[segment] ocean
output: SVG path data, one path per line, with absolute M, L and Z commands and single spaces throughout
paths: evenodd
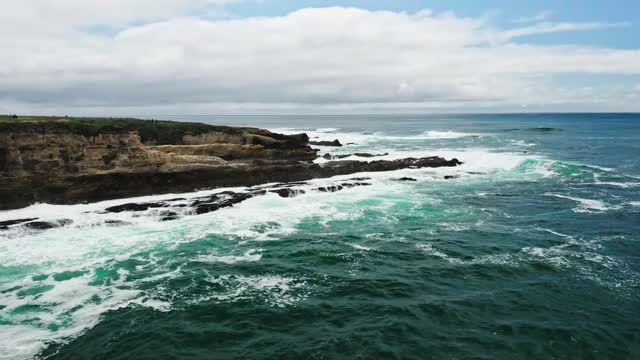
M 434 156 L 460 159 L 464 164 L 455 168 L 417 169 L 362 174 L 372 185 L 325 193 L 309 190 L 355 176 L 315 180 L 300 186 L 308 192 L 290 199 L 268 194 L 213 213 L 161 222 L 156 212 L 103 214 L 101 208 L 133 201 L 176 198 L 173 194 L 78 205 L 37 204 L 24 209 L 0 212 L 0 220 L 35 217 L 74 220 L 69 226 L 38 232 L 15 228 L 0 232 L 0 359 L 446 359 L 640 359 L 640 114 L 488 114 L 478 115 L 212 116 L 154 117 L 219 124 L 256 126 L 286 133 L 306 132 L 314 140 L 341 140 L 342 148 L 320 147 L 320 154 L 388 153 L 376 159 Z M 223 191 L 219 189 L 179 195 L 187 197 Z M 417 181 L 397 181 L 406 176 Z

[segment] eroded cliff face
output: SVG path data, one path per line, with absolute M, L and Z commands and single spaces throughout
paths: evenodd
M 45 133 L 38 133 L 34 131 L 27 131 L 23 132 L 0 133 L 1 154 L 5 160 L 0 161 L 0 172 L 7 176 L 51 175 L 72 174 L 110 170 L 117 167 L 148 156 L 142 148 L 139 137 L 134 133 L 107 133 L 89 137 L 80 134 L 51 132 Z
M 304 138 L 294 137 L 294 141 L 243 132 L 239 135 L 233 135 L 217 132 L 183 136 L 182 143 L 188 145 L 148 145 L 141 142 L 140 137 L 136 132 L 102 133 L 92 136 L 69 132 L 55 131 L 40 132 L 32 130 L 0 133 L 0 176 L 19 177 L 42 175 L 48 176 L 83 175 L 116 172 L 175 171 L 200 167 L 219 166 L 235 160 L 293 160 L 306 161 L 315 159 L 317 153 L 304 143 Z

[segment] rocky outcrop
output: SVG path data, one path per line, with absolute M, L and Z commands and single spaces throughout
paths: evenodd
M 101 211 L 97 211 L 95 215 L 108 217 L 111 213 L 134 212 L 136 217 L 145 216 L 162 222 L 175 220 L 182 217 L 202 215 L 235 206 L 235 205 L 258 196 L 262 196 L 272 193 L 284 198 L 288 198 L 305 195 L 307 191 L 323 193 L 328 192 L 335 192 L 359 186 L 368 186 L 372 183 L 354 182 L 350 179 L 336 184 L 304 190 L 299 187 L 310 185 L 304 182 L 282 183 L 251 188 L 241 191 L 224 191 L 205 196 L 188 199 L 184 198 L 177 198 L 154 202 L 130 203 L 109 207 Z M 31 219 L 19 219 L 0 222 L 0 230 L 9 230 L 14 227 L 22 230 L 41 231 L 72 224 L 71 220 L 64 219 L 44 221 L 34 221 L 40 219 L 35 218 Z M 107 218 L 99 222 L 108 226 L 122 226 L 130 224 L 120 220 L 115 220 Z
M 234 160 L 255 160 L 259 159 L 278 160 L 298 160 L 302 161 L 315 159 L 317 152 L 309 147 L 301 147 L 288 149 L 276 148 L 269 148 L 262 145 L 219 144 L 203 144 L 201 145 L 174 145 L 152 146 L 147 147 L 147 149 L 167 154 L 172 154 L 184 156 L 211 156 L 220 158 L 227 161 Z
M 295 161 L 291 162 L 272 162 L 256 161 L 240 163 L 232 163 L 222 166 L 208 166 L 179 171 L 104 172 L 106 173 L 66 176 L 0 177 L 0 202 L 3 209 L 23 207 L 36 202 L 66 204 L 82 202 L 92 202 L 110 199 L 165 193 L 188 192 L 199 189 L 234 186 L 252 186 L 265 183 L 298 181 L 364 172 L 388 171 L 409 168 L 456 166 L 461 163 L 456 159 L 448 160 L 437 157 L 416 159 L 406 159 L 389 161 L 381 160 L 368 162 L 354 161 L 333 161 L 322 164 Z
M 448 160 L 437 157 L 414 159 L 363 161 L 331 161 L 321 164 L 311 162 L 318 156 L 310 146 L 307 134 L 283 135 L 260 129 L 222 127 L 202 124 L 150 121 L 127 119 L 58 119 L 52 118 L 4 119 L 0 115 L 0 210 L 23 207 L 36 202 L 67 204 L 164 193 L 188 192 L 200 189 L 234 186 L 253 186 L 266 183 L 279 182 L 289 183 L 317 178 L 323 178 L 360 172 L 387 171 L 410 168 L 453 166 L 460 164 L 456 159 Z M 214 199 L 203 203 L 199 207 L 224 207 L 234 200 Z M 137 205 L 125 204 L 110 211 L 144 211 L 150 208 L 135 209 Z M 278 196 L 291 197 L 301 193 L 276 189 Z M 167 212 L 165 219 L 170 220 L 176 216 Z
M 18 177 L 40 175 L 54 175 L 95 174 L 109 172 L 127 172 L 177 170 L 185 170 L 207 166 L 220 166 L 231 160 L 286 160 L 309 161 L 317 158 L 316 151 L 307 145 L 308 137 L 304 134 L 290 136 L 272 133 L 266 130 L 248 128 L 234 129 L 224 133 L 215 128 L 211 131 L 195 135 L 186 134 L 176 139 L 177 144 L 161 145 L 152 145 L 159 141 L 147 135 L 147 143 L 143 143 L 138 131 L 118 131 L 110 129 L 94 134 L 79 132 L 72 128 L 43 127 L 35 126 L 29 127 L 24 126 L 9 130 L 0 128 L 0 176 Z
M 332 141 L 310 141 L 309 143 L 310 145 L 321 146 L 341 147 L 343 145 L 338 141 L 340 140 L 336 139 Z
M 362 153 L 345 154 L 337 155 L 333 155 L 329 153 L 327 153 L 322 156 L 325 159 L 329 160 L 340 159 L 344 159 L 352 156 L 355 157 L 369 158 L 376 157 L 380 157 L 390 155 L 387 153 L 380 154 Z

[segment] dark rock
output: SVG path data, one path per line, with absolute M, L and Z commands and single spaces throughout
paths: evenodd
M 324 173 L 334 173 L 335 175 L 348 173 L 363 172 L 392 171 L 407 168 L 421 168 L 452 167 L 462 164 L 459 160 L 455 159 L 447 160 L 440 157 L 428 157 L 426 158 L 409 158 L 394 160 L 376 160 L 368 162 L 364 162 L 351 160 L 328 162 L 320 165 Z
M 459 175 L 446 175 L 445 174 L 444 179 L 448 180 L 452 179 L 456 179 L 460 177 Z
M 518 128 L 513 128 L 501 130 L 506 132 L 519 131 L 542 132 L 546 132 L 561 131 L 563 130 L 559 128 L 547 127 L 536 127 L 532 128 L 522 128 L 524 129 Z
M 105 220 L 104 223 L 105 225 L 110 226 L 120 226 L 129 225 L 130 223 L 120 220 Z
M 370 183 L 356 182 L 354 183 L 341 183 L 340 185 L 345 188 L 350 188 L 358 186 L 369 186 L 373 185 Z
M 256 190 L 251 192 L 241 193 L 236 193 L 231 191 L 227 191 L 209 196 L 208 198 L 194 202 L 191 206 L 194 206 L 194 213 L 198 215 L 216 211 L 222 208 L 226 208 L 257 196 L 265 195 L 267 190 Z
M 360 153 L 354 153 L 353 155 L 357 157 L 363 157 L 367 158 L 374 157 L 382 156 L 386 156 L 389 154 L 387 153 L 382 154 L 378 154 Z
M 317 190 L 321 192 L 335 192 L 343 189 L 344 188 L 340 185 L 335 185 L 331 186 L 325 187 L 320 187 L 315 190 Z
M 288 187 L 295 186 L 306 185 L 309 183 L 305 182 L 291 182 L 289 183 L 279 183 L 272 186 L 273 187 Z
M 113 213 L 118 213 L 128 211 L 134 212 L 141 211 L 145 211 L 151 208 L 159 208 L 168 206 L 169 205 L 163 202 L 156 203 L 129 203 L 111 207 L 105 209 L 105 211 Z
M 179 217 L 177 213 L 170 211 L 163 211 L 159 214 L 161 217 L 160 221 L 170 221 L 178 219 Z
M 332 141 L 310 141 L 309 143 L 310 145 L 323 146 L 327 146 L 340 147 L 343 145 L 338 141 L 340 140 L 336 139 Z
M 306 193 L 304 190 L 298 189 L 282 188 L 284 189 L 270 190 L 269 192 L 278 194 L 281 197 L 285 198 L 289 198 L 294 197 L 300 194 L 304 194 Z
M 24 219 L 20 219 L 4 221 L 0 222 L 0 230 L 7 230 L 9 226 L 15 225 L 31 221 L 37 220 L 39 218 L 26 218 Z
M 186 201 L 186 198 L 176 198 L 172 199 L 164 200 L 166 202 L 173 202 L 182 201 Z
M 346 183 L 346 182 L 338 185 L 334 185 L 325 187 L 320 187 L 314 190 L 316 190 L 322 192 L 336 192 L 342 190 L 346 188 L 351 188 L 359 186 L 369 186 L 373 184 L 369 183 L 359 182 L 350 183 Z
M 42 221 L 37 221 L 26 223 L 24 226 L 30 229 L 37 230 L 44 230 L 61 227 L 72 223 L 72 220 L 66 219 L 63 219 L 54 221 L 50 222 Z
M 367 158 L 382 156 L 384 156 L 388 155 L 388 153 L 380 154 L 360 153 L 348 154 L 332 155 L 328 153 L 322 156 L 322 157 L 328 160 L 337 159 L 342 159 L 347 158 L 351 156 Z
M 405 181 L 416 182 L 417 180 L 413 178 L 407 177 L 403 177 L 401 178 L 395 179 L 393 180 L 400 181 Z

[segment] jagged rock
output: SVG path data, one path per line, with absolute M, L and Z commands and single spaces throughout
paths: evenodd
M 301 182 L 297 182 L 281 183 L 276 184 L 270 187 L 273 187 L 271 188 L 285 187 L 298 186 L 302 185 L 306 185 L 309 183 L 302 181 Z
M 236 193 L 231 191 L 227 191 L 212 195 L 205 199 L 196 201 L 192 204 L 194 207 L 194 213 L 198 215 L 216 211 L 222 208 L 230 207 L 234 205 L 257 196 L 265 195 L 267 190 L 258 190 L 244 193 Z
M 357 182 L 355 183 L 341 183 L 341 186 L 345 188 L 349 188 L 359 186 L 370 186 L 373 184 L 369 183 Z
M 178 214 L 172 211 L 164 211 L 160 213 L 159 216 L 161 216 L 160 221 L 170 221 L 175 220 L 179 218 Z
M 458 175 L 445 175 L 444 178 L 446 180 L 455 179 L 461 177 Z
M 447 160 L 440 157 L 429 157 L 425 158 L 409 158 L 394 160 L 376 160 L 369 162 L 363 162 L 351 160 L 327 162 L 321 165 L 325 173 L 335 173 L 335 175 L 348 173 L 363 172 L 389 171 L 409 168 L 451 167 L 462 164 L 459 160 L 455 159 Z
M 324 192 L 335 192 L 343 189 L 344 188 L 340 185 L 335 185 L 331 186 L 325 187 L 320 187 L 316 189 L 317 191 Z
M 112 226 L 120 226 L 129 225 L 130 223 L 120 220 L 105 220 L 104 223 L 105 225 Z
M 338 185 L 334 185 L 330 186 L 316 188 L 315 190 L 322 192 L 336 192 L 342 190 L 346 188 L 350 188 L 358 186 L 368 186 L 373 185 L 370 183 L 357 182 L 355 183 L 342 183 Z
M 325 146 L 340 147 L 343 145 L 338 141 L 340 140 L 336 139 L 332 141 L 310 141 L 309 144 L 312 145 L 321 146 Z
M 35 221 L 24 224 L 24 226 L 30 229 L 37 230 L 45 230 L 60 227 L 71 224 L 73 220 L 65 219 L 60 219 L 62 220 L 50 221 L 52 222 L 42 221 Z
M 156 203 L 129 203 L 115 206 L 111 207 L 105 209 L 106 212 L 117 213 L 128 211 L 132 212 L 145 211 L 151 208 L 159 208 L 168 206 L 168 204 L 163 202 L 158 202 Z
M 366 158 L 383 156 L 387 156 L 389 153 L 378 154 L 362 153 L 354 153 L 353 155 L 357 157 L 364 157 Z
M 281 188 L 283 189 L 271 190 L 269 192 L 278 194 L 280 197 L 287 198 L 296 197 L 294 196 L 307 193 L 303 190 L 299 189 Z
M 367 158 L 375 157 L 384 156 L 388 155 L 388 153 L 380 154 L 360 153 L 348 154 L 332 155 L 329 153 L 323 155 L 323 158 L 328 160 L 337 159 L 342 159 L 347 158 L 351 156 Z
M 39 218 L 27 218 L 23 219 L 18 219 L 14 220 L 2 221 L 0 223 L 0 230 L 7 230 L 10 226 L 20 224 L 31 221 L 37 220 Z
M 417 180 L 417 179 L 409 177 L 400 177 L 402 178 L 395 179 L 393 180 L 399 181 L 403 181 L 416 182 Z

